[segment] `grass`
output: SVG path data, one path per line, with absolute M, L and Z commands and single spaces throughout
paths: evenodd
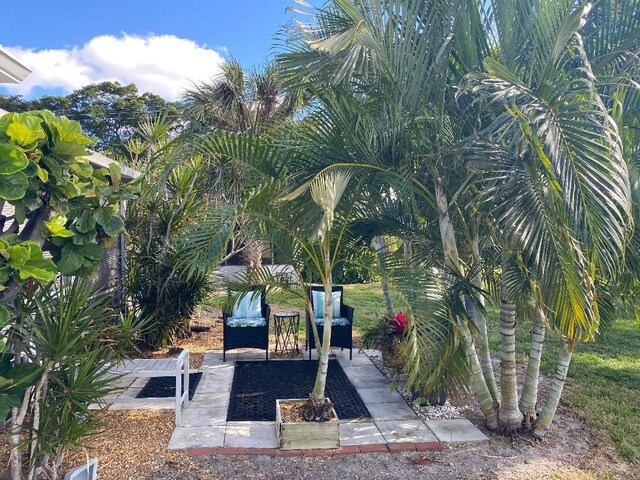
M 640 328 L 635 320 L 630 318 L 617 319 L 594 343 L 580 344 L 575 349 L 569 372 L 569 377 L 563 393 L 562 401 L 570 407 L 593 428 L 605 432 L 610 438 L 619 456 L 627 460 L 640 462 Z M 358 338 L 366 328 L 376 322 L 386 311 L 381 285 L 376 284 L 345 285 L 344 302 L 355 307 L 354 324 L 354 340 Z M 560 341 L 557 334 L 550 332 L 547 336 L 541 364 L 542 372 L 547 375 L 554 374 Z M 529 345 L 530 324 L 525 320 L 518 324 L 516 344 L 519 361 L 526 362 Z M 499 343 L 499 322 L 497 309 L 489 309 L 490 344 L 493 352 L 497 352 Z M 272 303 L 273 311 L 295 309 L 301 312 L 303 320 L 304 305 L 281 305 Z M 301 321 L 301 339 L 304 339 L 304 321 Z M 214 299 L 215 305 L 220 306 L 220 299 Z

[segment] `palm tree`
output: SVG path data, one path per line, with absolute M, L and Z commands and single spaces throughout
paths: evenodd
M 521 262 L 535 282 L 533 291 L 542 314 L 566 339 L 551 393 L 536 424 L 536 435 L 542 435 L 554 413 L 575 342 L 594 337 L 599 321 L 595 275 L 612 276 L 619 268 L 617 260 L 625 248 L 630 228 L 630 200 L 627 169 L 622 155 L 620 134 L 605 105 L 581 30 L 590 17 L 590 5 L 557 0 L 481 1 L 396 1 L 336 0 L 324 8 L 313 11 L 317 19 L 311 26 L 302 26 L 295 48 L 280 62 L 289 81 L 348 91 L 356 98 L 378 99 L 376 118 L 387 117 L 387 131 L 398 134 L 390 154 L 379 150 L 366 160 L 384 158 L 387 167 L 404 169 L 433 192 L 428 198 L 440 227 L 444 265 L 455 275 L 465 276 L 468 269 L 462 260 L 468 246 L 461 242 L 455 214 L 461 207 L 449 198 L 461 199 L 468 189 L 458 190 L 460 171 L 452 160 L 471 170 L 479 204 L 493 207 L 486 212 L 497 234 L 495 239 L 504 252 L 503 271 L 501 391 L 490 387 L 487 356 L 476 352 L 488 350 L 486 333 L 459 317 L 457 327 L 469 354 L 470 384 L 479 399 L 489 427 L 511 432 L 521 427 L 523 417 L 518 400 L 514 353 L 516 288 L 507 281 L 513 260 Z M 620 21 L 621 2 L 606 15 L 598 13 L 597 22 L 612 24 L 602 31 L 614 31 L 616 21 L 631 25 L 635 10 L 628 8 Z M 481 107 L 456 103 L 454 95 L 463 79 L 460 102 L 489 100 Z M 368 143 L 375 152 L 370 130 L 351 143 Z M 531 377 L 536 383 L 536 355 L 531 355 Z M 476 319 L 478 308 L 470 301 L 470 319 Z M 625 49 L 638 40 L 628 33 Z M 539 331 L 531 350 L 538 349 Z M 417 354 L 413 365 L 424 365 Z
M 195 85 L 183 93 L 182 98 L 184 104 L 183 115 L 188 122 L 187 135 L 201 134 L 217 129 L 235 133 L 250 133 L 260 136 L 270 135 L 274 130 L 292 119 L 303 103 L 303 97 L 298 90 L 284 88 L 275 64 L 268 64 L 263 68 L 246 72 L 237 60 L 232 59 L 222 65 L 222 71 L 211 81 Z M 218 165 L 216 174 L 218 180 L 213 187 L 213 193 L 222 203 L 240 204 L 246 192 L 247 177 L 252 173 L 236 163 L 229 165 Z M 255 242 L 248 239 L 244 254 L 250 269 L 261 266 L 265 245 L 261 242 Z

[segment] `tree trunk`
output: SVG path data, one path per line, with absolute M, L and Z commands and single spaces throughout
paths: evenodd
M 22 452 L 20 447 L 21 443 L 22 426 L 24 422 L 31 400 L 31 396 L 33 391 L 33 387 L 28 387 L 24 395 L 20 408 L 12 408 L 11 439 L 11 450 L 10 454 L 11 476 L 11 480 L 22 480 Z
M 324 259 L 325 281 L 323 282 L 325 295 L 324 296 L 324 324 L 322 344 L 320 350 L 316 344 L 316 350 L 318 353 L 318 369 L 313 390 L 306 408 L 303 411 L 303 415 L 307 421 L 312 420 L 316 421 L 329 420 L 331 413 L 331 405 L 327 400 L 325 394 L 326 382 L 330 349 L 332 324 L 332 285 L 331 262 L 331 245 L 329 235 L 326 235 L 324 241 Z
M 516 309 L 515 305 L 508 296 L 505 285 L 504 272 L 504 263 L 503 266 L 503 279 L 500 320 L 501 356 L 501 400 L 498 417 L 501 431 L 508 434 L 514 433 L 522 428 L 523 416 L 519 408 L 518 401 L 515 341 L 516 325 Z
M 472 337 L 471 333 L 465 324 L 460 329 L 468 350 L 468 354 L 470 362 L 470 383 L 471 389 L 476 396 L 482 411 L 485 417 L 486 425 L 489 430 L 495 430 L 498 426 L 498 411 L 494 401 L 488 388 L 485 380 Z
M 533 328 L 531 334 L 531 341 L 526 375 L 523 387 L 522 395 L 520 401 L 520 410 L 524 416 L 524 424 L 527 429 L 531 428 L 535 418 L 538 392 L 540 364 L 545 337 L 545 324 L 541 305 L 537 305 Z
M 381 280 L 384 298 L 387 310 L 387 314 L 389 318 L 394 318 L 396 314 L 390 290 L 389 281 L 387 274 L 382 261 L 379 260 L 382 254 L 388 253 L 388 250 L 385 237 L 380 235 L 374 237 L 374 241 L 381 269 Z
M 539 415 L 536 420 L 534 427 L 533 436 L 538 439 L 542 440 L 554 417 L 562 393 L 571 359 L 574 345 L 568 338 L 563 337 L 555 374 L 550 386 L 545 403 Z
M 479 360 L 486 383 L 496 406 L 497 409 L 500 404 L 500 394 L 497 387 L 490 352 L 486 316 L 481 310 L 476 308 L 474 302 L 470 302 L 470 316 L 474 322 L 477 332 L 475 340 L 477 347 Z M 479 241 L 479 236 L 476 228 L 472 241 L 472 253 L 474 262 L 478 263 L 482 260 L 480 252 Z M 480 290 L 482 286 L 480 271 L 472 279 L 474 286 L 478 289 L 475 294 L 477 300 L 484 307 L 484 298 Z
M 458 326 L 467 347 L 471 368 L 471 389 L 478 399 L 481 408 L 485 416 L 487 428 L 494 430 L 498 426 L 497 410 L 483 374 L 482 366 L 479 361 L 472 334 L 464 321 L 458 319 Z M 443 245 L 445 265 L 455 272 L 460 272 L 460 264 L 455 235 L 449 212 L 448 201 L 441 180 L 438 176 L 435 180 L 434 187 L 439 217 L 439 226 Z

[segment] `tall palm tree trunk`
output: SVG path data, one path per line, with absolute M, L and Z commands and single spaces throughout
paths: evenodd
M 519 408 L 518 401 L 516 366 L 515 335 L 516 331 L 516 306 L 510 299 L 506 290 L 503 266 L 503 279 L 500 320 L 501 356 L 501 401 L 498 416 L 501 430 L 505 433 L 512 433 L 521 429 L 523 420 L 523 415 Z
M 388 317 L 392 319 L 396 315 L 392 297 L 391 296 L 389 280 L 381 258 L 384 254 L 388 252 L 388 248 L 385 237 L 381 235 L 374 236 L 374 241 L 381 270 L 381 281 Z
M 328 234 L 324 240 L 324 268 L 325 272 L 324 291 L 324 324 L 322 344 L 318 352 L 318 361 L 319 363 L 313 390 L 310 396 L 309 408 L 304 408 L 303 413 L 305 419 L 318 421 L 320 419 L 328 420 L 330 418 L 331 406 L 330 402 L 326 398 L 325 392 L 330 349 L 332 324 L 332 292 L 331 255 L 331 244 Z
M 543 439 L 554 417 L 562 392 L 565 382 L 573 351 L 574 344 L 567 337 L 563 337 L 555 374 L 550 386 L 545 403 L 535 423 L 533 434 L 534 438 Z
M 531 341 L 526 376 L 524 382 L 523 389 L 520 401 L 520 410 L 524 416 L 524 424 L 527 429 L 531 428 L 535 417 L 537 401 L 540 369 L 540 365 L 546 330 L 545 323 L 541 306 L 537 305 L 533 328 L 531 334 Z
M 500 395 L 497 386 L 493 367 L 490 352 L 486 317 L 483 311 L 477 308 L 473 302 L 469 301 L 468 310 L 477 330 L 475 341 L 477 346 L 479 360 L 486 383 L 496 406 L 499 407 L 500 403 Z M 471 241 L 473 259 L 476 264 L 480 264 L 482 258 L 480 253 L 479 240 L 477 229 Z M 484 297 L 480 290 L 482 287 L 481 275 L 479 271 L 473 278 L 472 281 L 477 290 L 475 293 L 477 301 L 484 307 Z
M 498 424 L 497 409 L 494 403 L 491 393 L 488 388 L 478 356 L 472 334 L 467 324 L 458 318 L 458 326 L 466 345 L 470 362 L 471 377 L 470 382 L 471 388 L 478 400 L 486 421 L 486 427 L 492 430 L 497 428 Z M 450 217 L 447 197 L 440 177 L 434 175 L 435 179 L 434 188 L 438 210 L 439 227 L 442 241 L 446 266 L 456 272 L 460 272 L 460 261 L 452 222 Z

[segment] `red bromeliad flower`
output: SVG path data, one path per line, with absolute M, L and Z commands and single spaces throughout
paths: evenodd
M 402 334 L 406 331 L 407 327 L 408 321 L 407 317 L 405 313 L 401 311 L 394 318 L 389 321 L 390 326 L 393 333 Z

